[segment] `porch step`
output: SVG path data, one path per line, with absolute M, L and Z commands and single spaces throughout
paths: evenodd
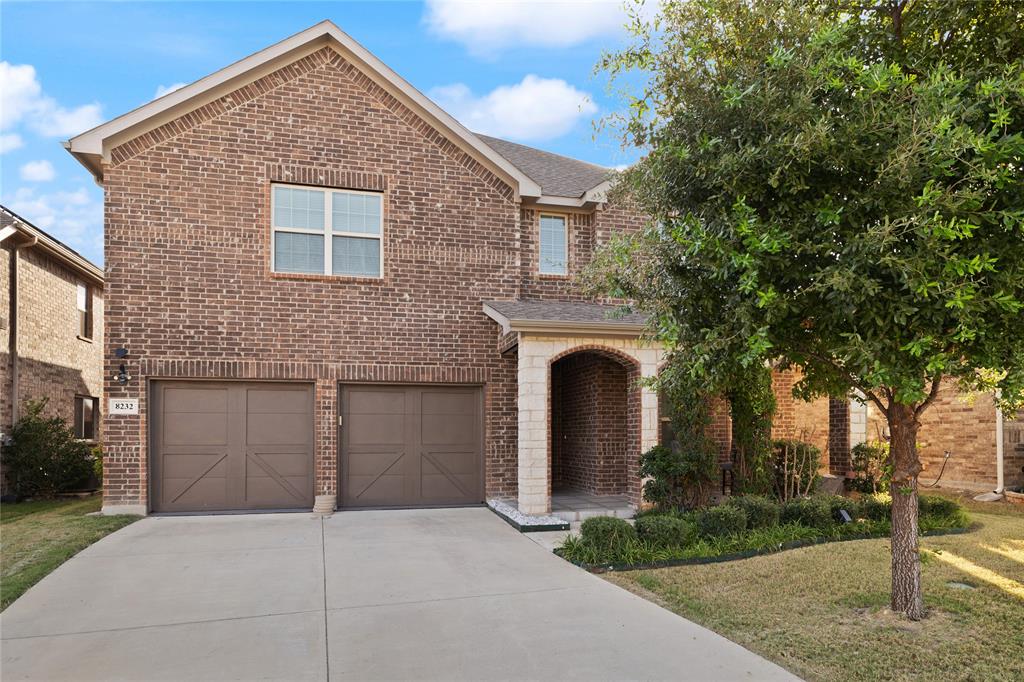
M 589 518 L 604 516 L 614 517 L 626 519 L 631 519 L 635 515 L 635 511 L 632 507 L 615 508 L 582 509 L 570 510 L 553 510 L 550 515 L 571 523 L 580 522 Z

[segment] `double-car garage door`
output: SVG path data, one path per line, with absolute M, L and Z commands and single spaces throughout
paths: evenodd
M 153 384 L 150 450 L 153 512 L 180 512 L 311 508 L 314 494 L 314 388 L 307 383 L 160 381 Z M 339 387 L 339 507 L 402 507 L 476 504 L 483 501 L 482 398 L 478 387 L 354 385 Z

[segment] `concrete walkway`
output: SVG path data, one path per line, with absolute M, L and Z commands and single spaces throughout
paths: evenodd
M 347 680 L 556 680 L 575 679 L 771 680 L 794 679 L 788 673 L 721 637 L 568 564 L 509 527 L 485 508 L 443 510 L 346 512 L 324 520 L 303 514 L 147 518 L 105 538 L 59 568 L 1 614 L 3 680 L 210 680 L 214 679 Z

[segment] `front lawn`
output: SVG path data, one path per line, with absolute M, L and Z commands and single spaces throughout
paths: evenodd
M 43 501 L 0 505 L 0 610 L 4 609 L 28 589 L 76 553 L 110 533 L 138 520 L 138 516 L 85 516 L 100 509 L 101 499 L 99 495 L 83 499 Z
M 698 565 L 604 574 L 605 578 L 712 629 L 809 680 L 939 680 L 1024 679 L 1024 519 L 1024 510 L 1003 503 L 995 505 L 960 500 L 968 509 L 974 526 L 970 533 L 923 538 L 923 590 L 929 617 L 916 623 L 895 617 L 887 610 L 890 580 L 888 539 L 881 539 L 825 544 L 721 564 Z

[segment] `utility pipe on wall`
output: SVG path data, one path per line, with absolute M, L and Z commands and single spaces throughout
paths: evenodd
M 9 356 L 11 364 L 11 426 L 18 422 L 19 414 L 18 390 L 19 376 L 18 347 L 18 274 L 19 244 L 15 243 L 11 246 L 10 259 L 9 312 Z
M 997 484 L 995 492 L 1002 495 L 1004 491 L 1004 436 L 1003 415 L 1002 411 L 999 407 L 998 402 L 1001 397 L 1001 391 L 997 389 L 995 394 L 996 404 L 996 477 Z

